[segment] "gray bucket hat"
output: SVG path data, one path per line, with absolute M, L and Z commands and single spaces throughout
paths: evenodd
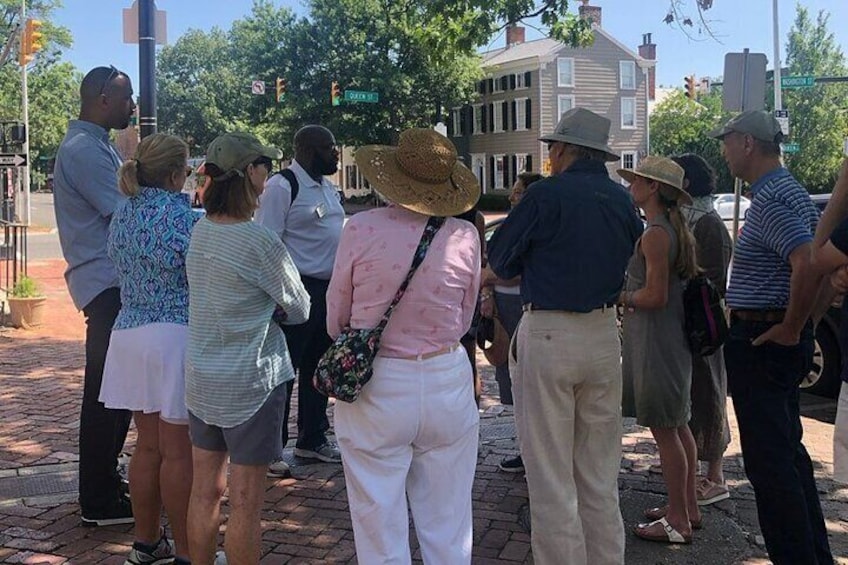
M 583 108 L 578 107 L 565 112 L 556 127 L 553 133 L 541 137 L 539 141 L 548 142 L 561 142 L 597 150 L 607 153 L 606 161 L 617 161 L 621 158 L 608 146 L 609 134 L 611 124 L 610 120 Z

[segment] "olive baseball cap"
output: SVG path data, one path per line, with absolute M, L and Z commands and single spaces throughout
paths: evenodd
M 713 138 L 720 139 L 732 132 L 747 134 L 761 141 L 771 143 L 780 143 L 783 139 L 783 134 L 779 123 L 771 113 L 763 110 L 752 110 L 741 113 L 730 120 L 722 127 L 710 132 L 709 136 Z
M 235 175 L 244 176 L 243 170 L 251 163 L 262 157 L 274 160 L 282 158 L 282 152 L 277 148 L 263 145 L 254 135 L 244 132 L 234 132 L 220 135 L 211 142 L 207 150 L 206 163 L 215 165 L 225 173 L 212 179 L 218 181 L 225 180 Z

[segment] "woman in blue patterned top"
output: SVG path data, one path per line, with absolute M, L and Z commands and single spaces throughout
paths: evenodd
M 107 407 L 131 410 L 137 431 L 136 445 L 130 465 L 130 489 L 136 539 L 127 563 L 146 563 L 175 557 L 176 565 L 189 562 L 186 520 L 192 480 L 192 462 L 185 397 L 185 376 L 184 365 L 188 336 L 188 289 L 185 262 L 191 232 L 199 216 L 192 212 L 188 198 L 180 192 L 186 180 L 188 148 L 178 137 L 155 133 L 141 142 L 133 159 L 124 163 L 119 172 L 120 189 L 129 198 L 116 209 L 111 222 L 107 249 L 120 277 L 122 307 L 114 325 L 106 360 L 100 399 Z M 175 542 L 169 541 L 160 530 L 160 512 L 164 504 Z

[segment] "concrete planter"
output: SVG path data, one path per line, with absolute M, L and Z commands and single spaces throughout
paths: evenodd
M 9 304 L 9 315 L 11 326 L 27 329 L 39 326 L 43 323 L 44 310 L 46 301 L 46 296 L 25 298 L 9 296 L 7 300 Z

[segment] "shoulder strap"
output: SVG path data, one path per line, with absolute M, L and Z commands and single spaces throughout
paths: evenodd
M 299 184 L 296 176 L 293 171 L 289 168 L 284 168 L 277 172 L 282 176 L 289 182 L 291 189 L 291 203 L 293 203 L 297 196 L 299 191 Z
M 411 280 L 417 269 L 423 261 L 430 246 L 436 234 L 445 222 L 447 218 L 441 217 L 430 217 L 425 227 L 414 256 L 412 264 L 408 273 L 387 310 L 378 324 L 377 329 L 382 332 L 388 322 L 391 314 L 405 292 Z

